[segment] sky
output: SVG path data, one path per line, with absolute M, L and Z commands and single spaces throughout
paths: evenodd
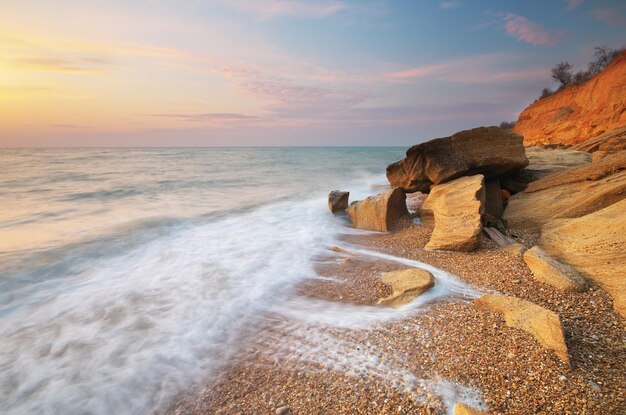
M 594 46 L 603 45 L 615 48 L 626 46 L 626 2 L 622 0 L 454 0 L 450 1 L 320 0 L 122 0 L 94 1 L 0 0 L 0 147 L 115 146 L 205 146 L 410 145 L 464 129 L 516 120 L 521 110 L 537 98 L 544 87 L 554 87 L 549 68 L 560 61 L 568 61 L 581 70 L 592 59 Z

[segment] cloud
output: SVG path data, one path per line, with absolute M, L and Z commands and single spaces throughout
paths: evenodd
M 568 11 L 572 11 L 576 9 L 582 4 L 584 0 L 565 0 L 566 6 L 566 10 Z
M 347 5 L 343 2 L 339 1 L 299 0 L 229 0 L 222 3 L 238 10 L 255 15 L 259 20 L 268 20 L 281 17 L 290 16 L 296 17 L 319 18 L 330 16 L 347 9 Z
M 462 4 L 460 1 L 456 1 L 452 0 L 454 1 L 449 1 L 441 2 L 438 6 L 442 9 L 456 9 L 462 6 Z
M 174 118 L 181 121 L 198 122 L 219 122 L 242 121 L 256 119 L 257 117 L 234 113 L 195 113 L 191 114 L 175 113 L 161 113 L 159 114 L 137 114 L 138 116 L 168 118 Z
M 564 38 L 565 32 L 551 32 L 545 29 L 539 24 L 533 22 L 522 16 L 513 13 L 509 13 L 504 16 L 504 26 L 507 34 L 523 42 L 538 45 L 554 45 L 560 43 Z
M 515 69 L 502 68 L 502 66 L 511 63 L 511 56 L 503 54 L 483 54 L 464 57 L 392 72 L 387 73 L 382 77 L 388 80 L 405 82 L 421 78 L 465 84 L 480 84 L 498 82 L 534 81 L 546 76 L 546 69 L 542 67 L 521 68 L 515 63 Z
M 42 57 L 18 58 L 10 62 L 10 66 L 16 69 L 23 70 L 42 71 L 68 73 L 93 73 L 99 71 L 102 67 L 110 64 L 110 61 L 104 58 L 87 56 L 83 57 L 70 58 Z
M 616 11 L 611 9 L 605 8 L 596 8 L 592 10 L 592 14 L 597 20 L 602 21 L 609 24 L 617 26 L 626 26 L 626 17 L 622 16 Z

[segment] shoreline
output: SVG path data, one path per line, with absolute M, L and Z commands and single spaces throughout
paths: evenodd
M 354 246 L 423 262 L 453 274 L 482 293 L 493 292 L 515 295 L 557 312 L 561 319 L 572 363 L 569 368 L 527 333 L 506 326 L 501 315 L 479 309 L 459 295 L 440 299 L 420 307 L 420 312 L 408 312 L 399 319 L 380 322 L 365 328 L 350 329 L 309 323 L 279 316 L 269 316 L 267 322 L 245 345 L 244 352 L 222 370 L 216 380 L 206 380 L 175 403 L 167 412 L 173 414 L 197 414 L 274 413 L 278 408 L 289 406 L 295 414 L 369 414 L 373 413 L 416 414 L 453 413 L 452 408 L 458 401 L 491 413 L 523 414 L 530 413 L 618 413 L 626 407 L 626 385 L 620 368 L 624 360 L 623 340 L 619 333 L 620 320 L 611 307 L 610 296 L 595 287 L 574 297 L 535 280 L 520 256 L 501 250 L 489 239 L 483 237 L 479 250 L 468 253 L 423 250 L 432 230 L 432 226 L 406 221 L 398 231 L 388 234 L 346 235 L 341 246 L 348 253 L 330 251 L 327 257 L 318 259 L 317 273 L 323 278 L 309 280 L 299 286 L 294 295 L 358 307 L 375 305 L 377 299 L 388 294 L 390 289 L 378 279 L 382 272 L 408 268 L 404 265 L 364 255 L 350 255 L 350 247 Z M 514 230 L 528 248 L 536 242 L 537 232 Z

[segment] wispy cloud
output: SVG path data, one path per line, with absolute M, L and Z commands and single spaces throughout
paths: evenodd
M 255 15 L 259 20 L 268 20 L 285 16 L 315 18 L 320 18 L 330 16 L 347 9 L 348 7 L 346 3 L 339 1 L 299 0 L 230 0 L 224 1 L 218 0 L 218 1 L 241 11 Z
M 454 1 L 445 1 L 440 3 L 439 6 L 442 9 L 456 9 L 462 6 L 462 3 L 459 1 L 452 0 Z
M 502 64 L 511 63 L 512 57 L 502 54 L 485 54 L 464 57 L 402 70 L 389 72 L 384 75 L 387 80 L 408 82 L 417 79 L 422 78 L 466 84 L 478 84 L 504 82 L 529 81 L 540 79 L 546 75 L 546 69 L 542 67 L 503 69 Z
M 626 26 L 626 17 L 622 16 L 617 10 L 606 8 L 596 8 L 592 10 L 592 15 L 598 20 L 612 25 L 619 26 Z
M 566 6 L 566 10 L 568 11 L 572 11 L 578 8 L 584 1 L 585 0 L 565 0 Z
M 538 45 L 554 45 L 560 43 L 564 38 L 566 34 L 562 31 L 549 31 L 539 24 L 531 21 L 523 16 L 511 13 L 504 15 L 504 26 L 507 34 L 523 42 Z
M 243 121 L 255 119 L 258 117 L 235 113 L 194 113 L 190 114 L 176 113 L 160 113 L 158 114 L 137 114 L 138 116 L 168 118 L 173 118 L 181 121 L 200 122 L 220 122 Z
M 43 71 L 69 73 L 92 73 L 100 71 L 103 66 L 108 66 L 111 62 L 106 58 L 85 56 L 83 57 L 70 58 L 42 57 L 18 58 L 9 62 L 9 66 L 14 69 L 23 70 Z

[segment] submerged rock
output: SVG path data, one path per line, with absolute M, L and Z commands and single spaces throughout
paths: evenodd
M 547 283 L 559 289 L 582 292 L 587 288 L 587 281 L 580 273 L 568 265 L 559 262 L 547 254 L 544 250 L 536 245 L 524 253 L 523 258 L 525 262 L 537 280 Z
M 553 351 L 562 361 L 569 365 L 569 357 L 560 320 L 557 314 L 531 302 L 510 296 L 488 294 L 472 302 L 477 306 L 501 313 L 505 320 L 507 326 L 517 328 L 525 331 L 535 337 L 543 347 Z
M 343 212 L 348 207 L 349 195 L 350 193 L 346 191 L 334 190 L 329 193 L 328 200 L 328 206 L 332 213 L 336 213 Z
M 470 251 L 476 249 L 480 244 L 482 226 L 481 217 L 485 200 L 484 180 L 482 174 L 468 177 L 463 177 L 440 185 L 434 186 L 420 210 L 420 214 L 425 222 L 430 222 L 434 216 L 434 227 L 430 240 L 426 246 L 427 249 L 436 249 L 462 251 Z
M 614 307 L 621 316 L 626 318 L 626 199 L 588 215 L 574 219 L 557 220 L 549 223 L 543 227 L 540 242 L 540 246 L 549 254 L 575 267 L 603 288 L 613 297 Z
M 432 184 L 440 184 L 464 176 L 482 174 L 488 178 L 492 178 L 521 169 L 529 163 L 522 143 L 522 137 L 511 132 L 497 127 L 481 127 L 470 130 L 462 131 L 448 137 L 435 139 L 409 148 L 404 159 L 392 164 L 387 167 L 387 178 L 391 184 L 402 188 L 408 192 L 420 191 L 428 192 Z
M 428 271 L 421 269 L 414 268 L 405 270 L 388 272 L 382 275 L 381 280 L 392 288 L 393 292 L 390 296 L 380 299 L 377 303 L 396 307 L 410 302 L 429 289 L 434 286 L 435 281 L 433 275 Z
M 371 196 L 361 201 L 354 202 L 347 207 L 346 213 L 353 223 L 356 228 L 384 232 L 391 231 L 397 227 L 402 217 L 408 215 L 406 203 L 406 197 L 401 188 L 394 188 L 375 196 Z
M 526 190 L 511 197 L 504 213 L 504 218 L 510 226 L 529 228 L 537 228 L 554 219 L 579 217 L 594 212 L 619 201 L 626 197 L 626 150 L 596 162 L 554 173 L 530 184 Z

